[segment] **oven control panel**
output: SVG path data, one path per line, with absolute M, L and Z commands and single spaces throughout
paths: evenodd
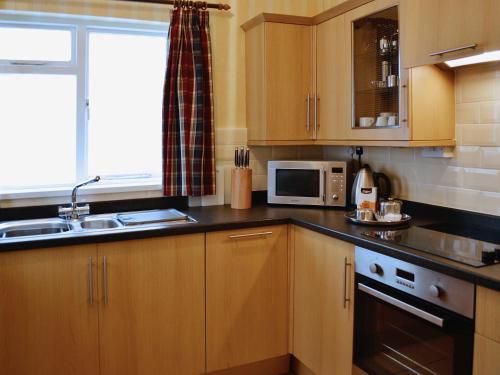
M 379 253 L 360 247 L 356 247 L 355 252 L 355 267 L 356 273 L 360 274 L 389 286 L 468 317 L 473 319 L 474 313 L 474 284 L 422 267 Z

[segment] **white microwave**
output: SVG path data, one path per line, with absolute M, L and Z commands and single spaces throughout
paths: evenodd
M 278 204 L 332 206 L 345 207 L 348 203 L 347 199 L 350 179 L 350 174 L 348 170 L 348 163 L 344 161 L 268 161 L 268 203 Z

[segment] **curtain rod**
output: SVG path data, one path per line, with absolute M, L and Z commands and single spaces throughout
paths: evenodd
M 202 1 L 195 1 L 173 0 L 118 0 L 121 1 L 135 2 L 150 3 L 167 5 L 182 6 L 201 8 L 208 8 L 228 11 L 231 7 L 227 4 L 218 3 L 220 4 L 213 3 L 209 3 Z

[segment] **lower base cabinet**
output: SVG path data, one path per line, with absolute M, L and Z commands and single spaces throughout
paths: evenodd
M 293 230 L 291 251 L 293 272 L 293 343 L 292 354 L 316 375 L 351 374 L 352 362 L 354 307 L 354 245 L 299 227 L 294 226 Z
M 204 233 L 184 236 L 177 236 L 98 244 L 100 285 L 99 294 L 100 307 L 99 315 L 101 375 L 150 375 L 154 374 L 191 375 L 205 373 L 205 266 Z
M 206 312 L 207 324 L 207 372 L 221 370 L 288 354 L 288 264 L 287 225 L 206 233 L 206 268 L 207 308 Z
M 476 333 L 474 343 L 474 356 L 473 375 L 493 375 L 500 374 L 500 343 Z
M 96 245 L 87 245 L 33 250 L 0 253 L 0 374 L 11 375 L 86 375 L 99 373 L 98 331 L 98 307 L 95 290 L 91 285 L 97 285 L 97 274 L 92 271 L 92 263 L 95 263 L 97 254 Z
M 500 374 L 500 292 L 477 285 L 476 292 L 476 320 L 474 346 L 473 375 L 495 375 Z

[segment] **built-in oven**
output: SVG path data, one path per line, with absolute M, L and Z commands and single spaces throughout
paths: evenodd
M 354 364 L 360 369 L 371 375 L 403 374 L 456 375 L 472 374 L 472 364 L 474 329 L 474 284 L 362 248 L 357 247 L 355 257 L 356 282 L 355 313 Z

